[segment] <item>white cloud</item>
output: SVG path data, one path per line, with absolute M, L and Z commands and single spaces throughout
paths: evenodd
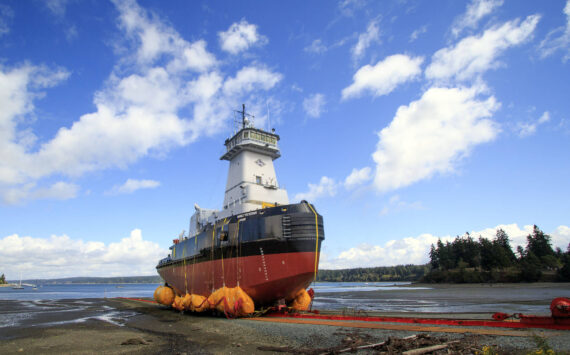
M 256 44 L 263 45 L 267 43 L 267 38 L 257 33 L 257 26 L 249 23 L 244 18 L 238 23 L 232 24 L 227 31 L 218 33 L 219 38 L 222 49 L 232 54 L 236 54 L 251 47 Z
M 558 247 L 564 252 L 566 252 L 570 246 L 570 226 L 560 225 L 562 226 L 557 227 L 555 231 L 550 234 L 552 242 L 554 248 Z
M 550 113 L 546 110 L 541 116 L 539 119 L 534 122 L 530 123 L 519 123 L 518 128 L 517 126 L 519 136 L 523 138 L 535 134 L 538 127 L 538 126 L 550 121 Z
M 69 1 L 70 0 L 46 0 L 45 2 L 45 6 L 55 15 L 59 17 L 61 17 L 65 16 L 66 8 Z
M 412 32 L 412 33 L 410 36 L 409 42 L 413 42 L 422 34 L 427 32 L 427 25 L 424 25 L 418 29 Z
M 407 210 L 416 210 L 423 209 L 422 203 L 418 201 L 412 202 L 407 202 L 402 200 L 398 195 L 394 195 L 389 199 L 389 203 L 380 211 L 380 216 L 386 215 L 390 213 L 396 213 Z
M 143 180 L 131 179 L 129 178 L 124 184 L 115 186 L 107 193 L 111 195 L 124 194 L 129 194 L 133 193 L 138 190 L 143 189 L 152 189 L 156 188 L 160 186 L 160 182 L 153 180 Z
M 518 19 L 504 23 L 502 26 L 496 26 L 487 30 L 480 36 L 472 36 L 463 39 L 453 47 L 444 48 L 437 51 L 432 57 L 432 63 L 426 68 L 425 75 L 429 79 L 449 80 L 447 79 L 465 80 L 472 79 L 490 69 L 495 68 L 500 64 L 496 60 L 506 49 L 520 44 L 529 39 L 533 33 L 540 18 L 540 15 L 530 15 L 522 22 Z
M 173 147 L 189 144 L 203 135 L 211 135 L 225 128 L 225 123 L 231 114 L 228 108 L 244 101 L 244 96 L 271 89 L 281 80 L 282 76 L 258 64 L 239 69 L 234 77 L 224 77 L 218 69 L 219 62 L 206 49 L 206 42 L 199 40 L 192 43 L 186 41 L 173 29 L 161 22 L 159 17 L 148 12 L 130 0 L 115 2 L 119 12 L 118 25 L 124 32 L 125 40 L 116 44 L 121 58 L 114 68 L 104 88 L 94 94 L 95 112 L 84 114 L 69 126 L 61 127 L 53 138 L 39 142 L 29 126 L 28 116 L 34 115 L 34 101 L 46 96 L 42 89 L 56 85 L 68 77 L 69 73 L 63 69 L 28 64 L 7 68 L 0 65 L 0 153 L 0 200 L 13 200 L 13 196 L 28 196 L 40 180 L 56 174 L 74 177 L 93 171 L 116 167 L 123 168 L 137 160 L 150 154 L 163 154 Z M 191 117 L 180 116 L 181 112 Z M 43 194 L 47 199 L 51 194 Z M 9 192 L 10 196 L 2 195 Z
M 516 224 L 502 224 L 492 228 L 488 228 L 480 231 L 474 231 L 470 232 L 471 236 L 477 237 L 481 236 L 488 239 L 493 239 L 496 235 L 496 229 L 503 229 L 509 237 L 511 248 L 515 251 L 518 246 L 526 247 L 528 235 L 533 233 L 533 225 L 525 225 L 521 228 Z M 555 231 L 549 233 L 545 231 L 546 234 L 550 235 L 553 249 L 558 247 L 565 251 L 570 241 L 570 227 L 562 225 L 555 229 Z
M 223 89 L 225 94 L 232 95 L 239 94 L 245 92 L 249 92 L 256 89 L 260 89 L 267 90 L 273 87 L 282 79 L 282 75 L 277 73 L 272 72 L 265 68 L 261 67 L 250 66 L 242 69 L 238 72 L 234 78 L 229 78 L 225 83 Z
M 133 0 L 113 0 L 120 13 L 119 25 L 125 32 L 128 39 L 132 40 L 135 51 L 135 59 L 137 64 L 145 66 L 154 65 L 156 60 L 165 55 L 169 57 L 168 67 L 169 71 L 177 71 L 192 70 L 202 72 L 211 68 L 217 64 L 214 56 L 205 49 L 206 43 L 202 40 L 190 43 L 183 39 L 177 31 L 161 22 L 157 16 L 151 16 L 146 10 L 142 8 Z
M 0 270 L 9 278 L 16 279 L 22 273 L 23 278 L 55 278 L 81 276 L 93 276 L 102 277 L 106 276 L 147 275 L 155 275 L 157 262 L 168 254 L 167 250 L 162 248 L 156 243 L 143 240 L 140 229 L 134 229 L 129 236 L 118 241 L 107 245 L 101 242 L 93 241 L 84 241 L 80 239 L 73 239 L 66 235 L 59 236 L 53 235 L 48 238 L 36 238 L 14 234 L 0 239 Z
M 387 95 L 399 85 L 416 78 L 421 74 L 421 70 L 420 66 L 423 61 L 423 57 L 417 57 L 413 58 L 402 54 L 398 54 L 387 57 L 383 60 L 378 62 L 375 66 L 367 65 L 360 68 L 354 75 L 352 84 L 342 90 L 342 99 L 346 99 L 361 96 L 364 92 L 369 92 L 374 96 L 378 96 Z
M 418 181 L 429 178 L 438 173 L 442 174 L 452 172 L 459 161 L 470 153 L 471 149 L 480 144 L 493 140 L 499 132 L 497 125 L 489 118 L 500 106 L 492 96 L 485 99 L 478 99 L 482 88 L 448 88 L 432 87 L 426 91 L 420 99 L 411 103 L 407 106 L 400 106 L 392 122 L 379 133 L 379 141 L 373 157 L 376 164 L 375 187 L 380 191 L 387 191 L 403 187 Z
M 382 245 L 362 244 L 342 252 L 338 256 L 325 263 L 320 263 L 319 267 L 323 269 L 338 269 L 362 267 L 390 266 L 394 265 L 411 264 L 426 264 L 429 260 L 428 252 L 431 245 L 437 243 L 438 237 L 427 233 L 414 237 L 409 237 L 398 240 L 391 240 Z M 450 236 L 442 237 L 442 241 L 453 240 Z
M 175 72 L 180 70 L 191 69 L 200 72 L 206 71 L 217 64 L 217 62 L 213 54 L 209 53 L 206 48 L 206 42 L 202 40 L 199 40 L 189 45 L 182 46 L 179 53 L 174 57 L 168 68 L 170 71 Z
M 66 40 L 69 42 L 71 42 L 78 37 L 78 33 L 77 28 L 75 25 L 73 25 L 68 28 L 65 31 Z
M 352 49 L 353 60 L 357 60 L 361 58 L 368 47 L 374 42 L 380 42 L 380 33 L 378 25 L 380 20 L 376 19 L 370 22 L 367 28 L 366 32 L 360 34 L 358 38 L 358 42 L 356 44 Z
M 338 7 L 342 15 L 349 17 L 353 17 L 357 10 L 358 10 L 365 7 L 366 5 L 366 0 L 343 0 L 338 3 Z
M 10 25 L 14 16 L 14 12 L 9 6 L 2 4 L 0 4 L 0 37 L 9 33 L 10 31 Z
M 70 74 L 62 69 L 50 69 L 44 66 L 34 66 L 26 64 L 12 69 L 0 67 L 0 117 L 0 157 L 0 186 L 22 183 L 26 182 L 26 170 L 33 170 L 39 162 L 33 162 L 31 156 L 25 152 L 35 144 L 36 136 L 27 129 L 18 130 L 18 127 L 24 125 L 26 116 L 34 110 L 33 100 L 42 97 L 43 93 L 40 89 L 51 87 L 66 79 Z
M 438 236 L 427 233 L 414 237 L 408 237 L 398 240 L 391 240 L 382 245 L 362 244 L 342 252 L 335 258 L 327 258 L 321 261 L 319 267 L 323 269 L 338 269 L 362 267 L 389 266 L 407 264 L 424 264 L 429 262 L 429 250 L 432 244 L 436 244 L 439 238 L 442 242 L 451 241 L 455 238 L 450 235 Z M 525 225 L 522 229 L 516 224 L 503 224 L 492 228 L 488 228 L 480 231 L 473 231 L 469 234 L 474 238 L 482 237 L 490 239 L 495 239 L 497 229 L 502 228 L 509 236 L 511 246 L 514 252 L 518 245 L 525 247 L 527 242 L 526 237 L 532 233 L 533 225 Z M 553 248 L 560 247 L 564 252 L 570 241 L 570 227 L 561 224 L 554 232 L 548 233 L 551 237 Z
M 455 20 L 451 30 L 454 37 L 458 37 L 464 29 L 475 29 L 480 20 L 491 13 L 497 8 L 503 5 L 503 0 L 472 0 L 471 4 L 468 4 L 466 12 Z
M 547 122 L 550 121 L 550 113 L 547 111 L 545 111 L 538 120 L 538 124 L 542 124 Z
M 305 112 L 308 116 L 316 118 L 320 117 L 323 112 L 325 111 L 324 107 L 326 103 L 325 96 L 320 93 L 316 93 L 304 99 L 303 104 L 303 108 Z
M 4 189 L 0 188 L 0 196 L 5 204 L 14 205 L 33 200 L 44 199 L 48 199 L 65 200 L 75 198 L 79 190 L 79 186 L 75 184 L 61 181 L 53 184 L 48 187 L 44 187 L 36 188 L 36 184 L 32 183 L 26 184 L 17 188 L 6 188 Z
M 334 179 L 323 176 L 318 184 L 308 183 L 309 191 L 303 193 L 299 193 L 295 195 L 295 200 L 306 200 L 310 202 L 313 202 L 319 198 L 324 197 L 331 197 L 336 195 L 338 186 Z
M 321 39 L 315 39 L 311 44 L 305 47 L 303 51 L 311 53 L 319 54 L 323 53 L 327 51 L 327 47 L 323 44 Z
M 372 178 L 371 171 L 371 167 L 365 167 L 361 169 L 354 168 L 349 176 L 345 179 L 344 184 L 345 188 L 349 190 L 368 181 Z
M 566 52 L 563 57 L 563 61 L 565 62 L 570 59 L 570 0 L 567 0 L 566 4 L 563 11 L 566 16 L 566 24 L 551 31 L 547 35 L 540 44 L 539 49 L 541 57 L 544 58 L 549 56 L 553 54 L 559 50 Z

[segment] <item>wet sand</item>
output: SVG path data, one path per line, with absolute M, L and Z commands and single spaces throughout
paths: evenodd
M 165 353 L 228 354 L 274 353 L 288 351 L 294 353 L 317 353 L 340 349 L 347 344 L 384 342 L 391 337 L 401 338 L 419 334 L 428 334 L 441 342 L 458 340 L 466 349 L 480 349 L 485 345 L 497 345 L 509 353 L 520 353 L 530 349 L 537 349 L 531 333 L 542 335 L 555 350 L 570 352 L 570 331 L 553 331 L 537 330 L 522 336 L 455 334 L 436 331 L 422 332 L 407 330 L 370 329 L 308 324 L 292 324 L 254 321 L 246 319 L 232 320 L 216 317 L 185 314 L 149 303 L 118 299 L 85 299 L 81 300 L 37 301 L 0 301 L 0 354 L 68 354 L 161 354 Z M 547 314 L 550 293 L 570 291 L 570 284 L 537 284 L 533 286 L 523 284 L 520 288 L 514 285 L 492 287 L 508 293 L 522 303 L 543 302 Z M 492 294 L 488 285 L 438 285 L 429 290 L 422 290 L 418 284 L 418 289 L 425 298 L 442 300 L 471 297 L 473 302 L 487 302 L 485 297 L 474 297 L 478 294 Z M 388 292 L 370 291 L 377 294 L 363 296 L 363 299 L 378 298 L 416 297 L 413 292 L 396 290 Z M 488 319 L 488 314 L 467 313 L 441 314 L 437 316 Z M 402 316 L 427 316 L 422 313 L 396 313 Z M 516 290 L 524 290 L 525 296 Z
M 318 308 L 339 310 L 348 306 L 363 311 L 368 311 L 404 313 L 469 313 L 490 315 L 496 312 L 533 314 L 538 315 L 550 315 L 549 307 L 552 300 L 558 297 L 570 298 L 570 283 L 519 283 L 517 284 L 412 284 L 385 290 L 333 292 L 320 292 L 317 296 Z

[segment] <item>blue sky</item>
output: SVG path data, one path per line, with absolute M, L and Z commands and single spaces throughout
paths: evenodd
M 570 158 L 570 1 L 457 0 L 368 2 L 363 0 L 271 2 L 103 1 L 73 0 L 19 1 L 0 1 L 0 272 L 33 278 L 99 275 L 149 275 L 181 229 L 187 229 L 194 202 L 205 208 L 221 208 L 228 162 L 219 160 L 225 139 L 232 133 L 233 112 L 244 102 L 259 128 L 276 128 L 283 156 L 275 162 L 279 183 L 287 189 L 291 202 L 308 199 L 324 217 L 326 239 L 322 248 L 321 269 L 426 262 L 429 244 L 468 232 L 491 237 L 499 226 L 508 232 L 514 245 L 522 244 L 534 223 L 552 236 L 553 244 L 565 250 L 570 240 Z

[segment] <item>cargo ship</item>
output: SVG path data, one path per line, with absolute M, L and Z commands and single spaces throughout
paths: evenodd
M 221 210 L 204 209 L 195 204 L 195 213 L 191 216 L 188 236 L 183 232 L 173 243 L 170 254 L 159 262 L 156 268 L 161 277 L 178 295 L 195 294 L 206 296 L 223 287 L 241 287 L 253 300 L 256 306 L 269 305 L 284 301 L 291 301 L 299 291 L 307 288 L 317 275 L 321 244 L 324 239 L 323 217 L 318 214 L 314 206 L 306 201 L 290 204 L 286 190 L 279 186 L 273 161 L 281 156 L 277 142 L 281 139 L 272 128 L 271 132 L 253 127 L 253 116 L 248 115 L 243 104 L 237 120 L 233 136 L 225 141 L 225 151 L 219 159 L 230 161 L 223 206 Z

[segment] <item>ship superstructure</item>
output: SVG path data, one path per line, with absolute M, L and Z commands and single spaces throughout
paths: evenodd
M 316 276 L 321 243 L 324 238 L 322 218 L 308 201 L 289 205 L 287 192 L 278 185 L 273 161 L 281 156 L 278 144 L 280 138 L 277 134 L 256 128 L 250 122 L 243 105 L 240 125 L 232 137 L 225 141 L 226 152 L 219 159 L 230 161 L 223 206 L 221 210 L 204 209 L 195 204 L 195 211 L 190 220 L 189 235 L 175 239 L 171 255 L 160 261 L 157 270 L 166 282 L 179 294 L 192 293 L 206 296 L 214 290 L 224 286 L 241 286 L 257 304 L 267 304 L 281 299 L 290 300 L 301 288 L 306 288 Z

